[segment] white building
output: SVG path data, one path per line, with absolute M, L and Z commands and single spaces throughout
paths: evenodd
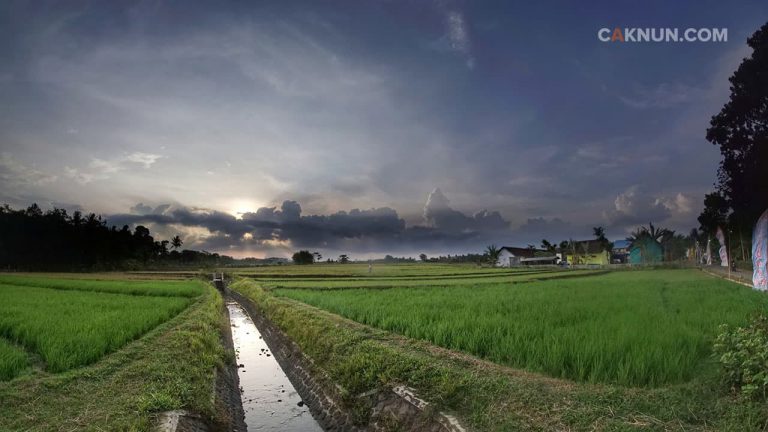
M 497 267 L 513 267 L 522 265 L 522 258 L 533 258 L 535 251 L 527 248 L 507 247 L 502 247 L 499 256 L 499 258 L 496 264 Z
M 496 266 L 499 267 L 515 267 L 525 265 L 548 265 L 559 264 L 560 260 L 560 256 L 536 256 L 537 249 L 510 247 L 502 247 Z

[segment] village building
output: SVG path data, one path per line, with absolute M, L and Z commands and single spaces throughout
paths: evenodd
M 630 252 L 631 242 L 627 240 L 618 240 L 613 243 L 611 254 L 611 262 L 615 264 L 625 264 L 629 262 L 629 258 Z
M 635 265 L 642 265 L 660 263 L 663 259 L 663 248 L 661 244 L 653 238 L 648 237 L 644 237 L 634 241 L 630 248 L 629 263 Z
M 510 247 L 502 247 L 496 265 L 498 267 L 513 267 L 529 265 L 555 265 L 560 263 L 560 256 L 545 250 L 528 248 Z
M 585 240 L 583 241 L 574 241 L 570 247 L 566 251 L 566 260 L 571 265 L 606 265 L 610 263 L 610 259 L 611 251 L 607 250 L 602 242 L 598 240 Z

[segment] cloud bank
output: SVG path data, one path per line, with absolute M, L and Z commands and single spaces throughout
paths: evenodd
M 373 252 L 377 251 L 410 252 L 421 250 L 462 250 L 468 246 L 480 247 L 485 242 L 497 239 L 508 229 L 509 223 L 496 211 L 481 210 L 470 216 L 452 208 L 448 199 L 438 188 L 429 195 L 424 208 L 424 223 L 408 226 L 395 209 L 384 207 L 339 211 L 325 215 L 304 214 L 298 201 L 286 200 L 279 206 L 259 208 L 255 211 L 243 213 L 240 218 L 221 211 L 166 204 L 155 206 L 139 203 L 132 207 L 130 213 L 109 215 L 107 219 L 110 225 L 151 225 L 160 233 L 171 234 L 174 229 L 185 232 L 189 241 L 186 246 L 209 250 L 258 250 L 307 248 L 336 251 Z

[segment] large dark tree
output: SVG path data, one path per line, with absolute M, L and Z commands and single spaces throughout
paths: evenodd
M 730 79 L 731 97 L 719 113 L 712 118 L 706 137 L 712 143 L 719 146 L 723 158 L 718 171 L 717 196 L 708 195 L 705 209 L 700 220 L 702 227 L 710 231 L 714 228 L 710 224 L 723 217 L 722 208 L 724 203 L 730 212 L 729 221 L 735 230 L 749 232 L 755 221 L 768 205 L 768 24 L 767 23 L 746 41 L 753 50 L 752 55 L 744 60 Z
M 717 227 L 725 225 L 727 222 L 728 216 L 730 209 L 728 201 L 720 192 L 713 192 L 705 196 L 704 205 L 705 205 L 704 209 L 698 218 L 702 231 L 712 234 L 716 231 Z
M 310 264 L 314 263 L 314 255 L 308 251 L 304 250 L 301 250 L 293 254 L 292 259 L 295 264 L 299 264 L 301 265 L 306 264 Z

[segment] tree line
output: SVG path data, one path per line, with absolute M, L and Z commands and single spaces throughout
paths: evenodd
M 44 212 L 36 203 L 25 209 L 16 210 L 5 204 L 0 209 L 0 269 L 7 270 L 87 271 L 104 270 L 134 270 L 156 266 L 219 266 L 231 264 L 237 260 L 228 256 L 205 252 L 181 249 L 183 242 L 179 235 L 167 240 L 156 240 L 145 226 L 140 225 L 131 230 L 126 224 L 120 228 L 107 226 L 107 221 L 94 213 L 85 214 L 76 210 L 70 215 L 66 210 L 55 208 Z

